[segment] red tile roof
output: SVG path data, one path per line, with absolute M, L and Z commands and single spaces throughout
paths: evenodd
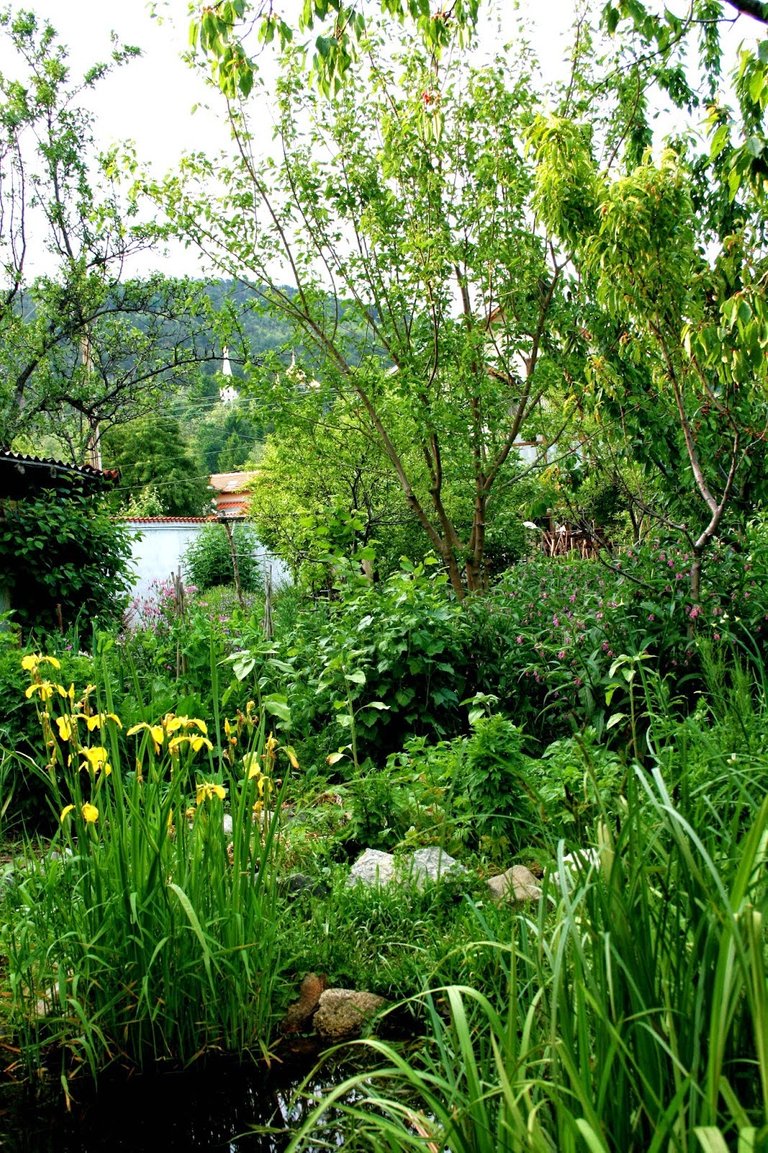
M 171 516 L 123 516 L 119 518 L 127 523 L 134 524 L 203 524 L 217 521 L 217 516 L 206 516 L 190 517 L 179 516 L 175 517 Z
M 251 481 L 258 475 L 256 471 L 244 471 L 242 472 L 234 472 L 214 474 L 210 475 L 210 486 L 219 493 L 226 494 L 243 492 Z

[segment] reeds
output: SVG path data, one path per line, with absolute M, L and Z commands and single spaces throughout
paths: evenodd
M 433 988 L 418 999 L 428 1020 L 424 1042 L 407 1050 L 373 1039 L 361 1043 L 377 1059 L 374 1067 L 349 1078 L 318 1104 L 289 1146 L 291 1152 L 332 1142 L 340 1128 L 345 1148 L 379 1150 L 413 1149 L 454 1153 L 742 1153 L 768 1150 L 768 987 L 766 977 L 766 933 L 768 826 L 768 756 L 752 752 L 748 764 L 727 748 L 712 756 L 718 737 L 735 730 L 730 722 L 702 733 L 698 750 L 689 729 L 687 743 L 663 747 L 664 769 L 634 767 L 617 819 L 599 821 L 589 853 L 567 860 L 562 845 L 535 912 L 520 911 L 511 941 L 493 942 L 503 964 L 490 967 L 484 986 Z M 702 771 L 700 748 L 707 748 L 709 774 Z
M 210 734 L 203 720 L 170 714 L 124 729 L 112 709 L 108 681 L 81 693 L 46 679 L 57 663 L 47 658 L 26 658 L 31 680 L 29 693 L 37 702 L 49 757 L 45 768 L 29 764 L 28 771 L 44 772 L 59 828 L 49 849 L 32 846 L 8 894 L 4 935 L 12 990 L 11 1020 L 24 1064 L 34 1070 L 56 1058 L 67 1090 L 74 1074 L 84 1066 L 94 1078 L 112 1062 L 142 1069 L 167 1062 L 182 1066 L 212 1052 L 257 1053 L 268 1051 L 273 985 L 281 967 L 274 869 L 281 798 L 275 770 L 279 747 L 253 704 Z

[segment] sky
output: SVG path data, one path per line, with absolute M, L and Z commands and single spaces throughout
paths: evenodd
M 197 148 L 201 140 L 215 144 L 217 133 L 224 133 L 220 119 L 202 109 L 192 115 L 191 108 L 208 97 L 203 82 L 181 58 L 188 36 L 187 0 L 164 0 L 157 8 L 168 13 L 160 20 L 152 17 L 145 0 L 25 0 L 14 0 L 13 7 L 26 6 L 51 22 L 68 51 L 72 70 L 76 75 L 95 62 L 108 58 L 111 48 L 110 34 L 114 31 L 122 42 L 140 47 L 143 55 L 118 69 L 96 87 L 93 108 L 97 116 L 98 138 L 105 144 L 124 139 L 135 139 L 144 158 L 162 167 L 185 149 Z
M 94 88 L 91 107 L 96 117 L 95 134 L 100 146 L 133 139 L 140 161 L 161 175 L 171 168 L 184 151 L 202 148 L 214 154 L 227 147 L 228 137 L 220 95 L 206 86 L 203 77 L 180 58 L 188 45 L 188 0 L 157 0 L 153 6 L 161 18 L 152 17 L 147 0 L 9 0 L 14 7 L 27 6 L 51 22 L 68 48 L 73 74 L 80 73 L 93 63 L 106 58 L 111 48 L 110 33 L 114 31 L 123 42 L 140 46 L 143 56 L 118 69 Z M 544 80 L 551 81 L 568 74 L 563 62 L 576 3 L 572 0 L 521 0 L 519 8 L 532 25 L 532 39 L 542 61 Z M 500 42 L 499 23 L 504 24 L 517 6 L 509 0 L 487 0 L 481 9 L 486 18 L 481 40 L 487 51 Z M 263 148 L 268 149 L 271 136 L 271 117 L 267 107 L 256 119 L 263 129 Z M 175 271 L 193 273 L 198 270 L 191 257 L 175 254 Z M 755 31 L 751 21 L 742 21 L 732 37 L 733 41 Z M 267 55 L 262 71 L 268 79 L 274 64 Z M 297 0 L 287 0 L 282 7 L 289 15 Z
M 154 5 L 162 19 L 153 18 L 146 0 L 24 0 L 24 4 L 51 22 L 69 49 L 70 64 L 75 72 L 108 55 L 112 30 L 124 41 L 142 48 L 142 59 L 135 60 L 98 85 L 94 108 L 97 114 L 98 136 L 106 144 L 123 139 L 135 139 L 141 156 L 161 169 L 185 150 L 203 145 L 214 148 L 226 144 L 227 132 L 220 115 L 214 111 L 218 98 L 180 57 L 188 45 L 188 0 L 161 0 Z M 548 70 L 556 71 L 563 52 L 563 36 L 555 28 L 566 32 L 574 7 L 573 0 L 528 0 L 521 7 L 529 9 L 542 34 Z M 493 43 L 496 23 L 488 4 L 485 43 Z M 207 103 L 214 105 L 210 111 L 200 108 L 192 114 L 193 106 Z M 269 116 L 264 116 L 265 143 L 269 132 Z M 271 60 L 266 55 L 263 68 L 269 76 Z
M 187 0 L 109 0 L 8 0 L 12 7 L 28 7 L 54 25 L 61 43 L 66 45 L 73 77 L 81 74 L 90 66 L 109 57 L 113 31 L 122 42 L 140 47 L 142 55 L 116 70 L 83 96 L 82 101 L 95 115 L 95 138 L 101 148 L 126 140 L 134 141 L 139 161 L 160 176 L 169 171 L 184 152 L 202 148 L 213 155 L 226 148 L 230 136 L 224 119 L 222 97 L 181 57 L 188 47 L 189 23 Z M 554 77 L 561 67 L 564 39 L 573 11 L 573 0 L 523 0 L 523 8 L 531 11 L 543 37 L 541 46 L 550 79 Z M 499 12 L 509 13 L 514 6 L 507 0 L 487 0 L 483 41 L 487 51 L 499 43 Z M 175 247 L 170 262 L 160 261 L 161 270 L 196 276 L 201 270 L 194 254 Z M 262 149 L 268 151 L 272 137 L 270 112 L 266 106 L 253 121 L 263 130 Z M 260 71 L 268 79 L 275 71 L 274 58 L 266 51 Z M 297 0 L 286 0 L 282 10 L 289 14 Z M 7 59 L 0 53 L 0 68 L 8 67 Z M 142 274 L 157 264 L 131 270 Z

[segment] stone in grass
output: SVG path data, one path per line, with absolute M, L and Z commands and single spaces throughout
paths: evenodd
M 462 865 L 446 852 L 437 846 L 432 846 L 417 850 L 408 856 L 403 857 L 400 869 L 402 875 L 409 878 L 420 888 L 428 881 L 432 882 L 466 873 L 466 869 Z
M 515 865 L 502 874 L 489 878 L 487 882 L 493 899 L 498 902 L 509 900 L 518 902 L 537 901 L 541 895 L 541 889 L 535 876 L 525 865 Z
M 403 884 L 412 883 L 421 889 L 427 881 L 433 882 L 467 872 L 463 866 L 442 849 L 433 846 L 395 857 L 381 850 L 366 849 L 352 867 L 347 884 L 387 885 L 394 881 Z
M 313 1025 L 319 1037 L 324 1041 L 335 1043 L 352 1039 L 360 1035 L 367 1022 L 386 1005 L 385 999 L 369 992 L 335 988 L 324 990 L 319 999 L 319 1005 L 313 1016 Z
M 290 1006 L 280 1027 L 283 1033 L 298 1033 L 309 1027 L 319 1005 L 320 999 L 328 984 L 327 977 L 323 974 L 309 973 L 303 979 L 300 988 L 299 999 Z
M 387 885 L 395 876 L 395 859 L 392 854 L 379 850 L 367 848 L 353 865 L 347 883 L 353 885 L 360 883 L 370 886 L 379 885 Z

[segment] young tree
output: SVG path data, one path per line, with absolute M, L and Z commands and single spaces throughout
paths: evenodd
M 244 106 L 229 106 L 239 160 L 221 169 L 211 161 L 188 160 L 180 177 L 154 190 L 179 233 L 204 251 L 225 275 L 249 281 L 255 294 L 292 322 L 315 363 L 313 371 L 336 405 L 361 413 L 396 478 L 409 509 L 445 565 L 457 596 L 485 586 L 485 532 L 498 482 L 520 468 L 515 445 L 522 435 L 532 439 L 544 397 L 560 383 L 559 336 L 566 314 L 561 265 L 534 221 L 531 206 L 532 173 L 521 142 L 535 100 L 526 53 L 476 72 L 460 61 L 439 76 L 421 51 L 406 51 L 395 65 L 371 43 L 369 59 L 332 108 L 307 86 L 296 59 L 288 57 L 280 86 L 280 161 L 256 161 Z M 209 180 L 216 175 L 226 187 L 222 197 L 211 196 Z M 293 289 L 283 288 L 288 271 Z
M 661 511 L 669 527 L 682 534 L 692 551 L 691 599 L 699 601 L 703 555 L 722 527 L 739 485 L 759 486 L 764 469 L 763 447 L 768 431 L 768 368 L 763 351 L 768 343 L 768 314 L 764 301 L 764 226 L 760 213 L 750 215 L 746 204 L 738 231 L 730 234 L 708 260 L 704 245 L 707 221 L 693 212 L 691 174 L 681 157 L 668 150 L 657 164 L 650 158 L 626 175 L 611 179 L 593 165 L 584 131 L 571 121 L 540 118 L 531 135 L 538 163 L 537 202 L 543 215 L 560 236 L 616 332 L 619 354 L 591 344 L 592 373 L 601 388 L 619 402 L 624 433 L 632 444 L 644 442 L 643 455 L 675 482 L 674 503 Z
M 208 476 L 200 473 L 182 436 L 178 422 L 171 417 L 151 415 L 111 430 L 104 438 L 104 456 L 107 467 L 120 469 L 120 482 L 116 491 L 129 504 L 142 506 L 148 499 L 157 504 L 157 514 L 169 516 L 200 516 L 211 511 L 212 504 Z
M 135 208 L 122 202 L 117 187 L 114 157 L 98 155 L 90 114 L 82 107 L 81 98 L 113 69 L 125 65 L 139 52 L 135 47 L 114 47 L 109 62 L 89 68 L 80 84 L 71 76 L 65 47 L 58 42 L 54 29 L 30 12 L 0 11 L 0 33 L 13 50 L 12 64 L 0 77 L 0 406 L 0 443 L 10 443 L 16 435 L 54 427 L 70 445 L 73 460 L 81 462 L 89 449 L 91 463 L 98 463 L 98 443 L 102 428 L 146 411 L 170 385 L 187 376 L 201 359 L 212 358 L 211 311 L 201 285 L 155 277 L 140 281 L 125 278 L 127 261 L 151 243 L 134 218 Z
M 428 541 L 402 499 L 402 491 L 378 440 L 370 436 L 365 417 L 345 409 L 337 412 L 334 405 L 324 410 L 312 395 L 292 407 L 290 426 L 286 423 L 268 438 L 251 490 L 250 514 L 260 538 L 269 550 L 287 563 L 295 579 L 328 587 L 328 571 L 338 556 L 370 556 L 372 570 L 380 577 L 397 568 L 402 555 L 414 561 L 422 559 Z

